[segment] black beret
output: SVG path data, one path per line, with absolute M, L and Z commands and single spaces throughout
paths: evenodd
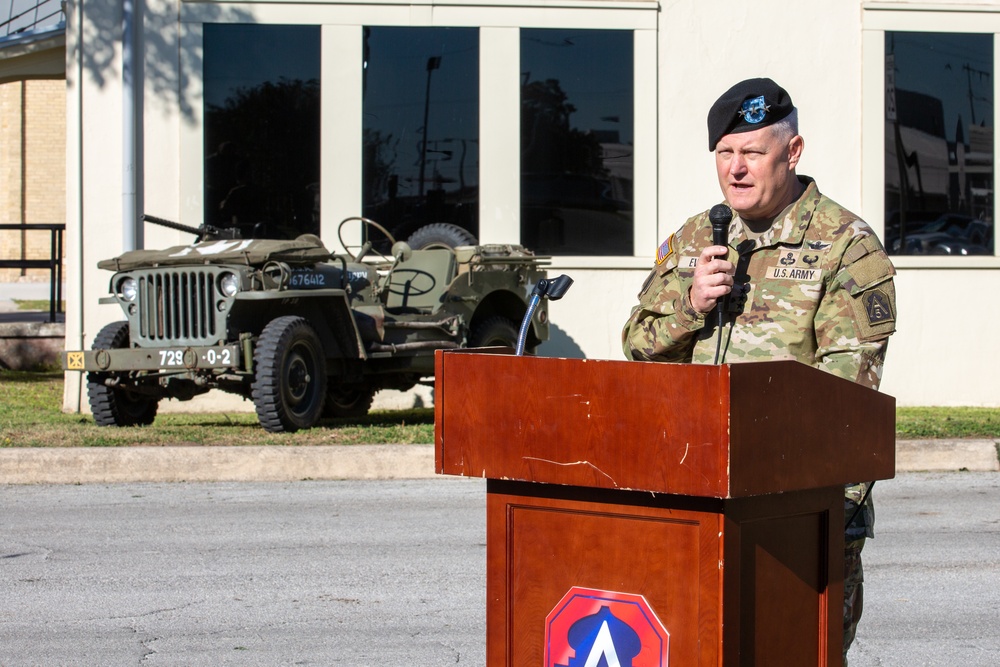
M 742 81 L 730 88 L 713 104 L 708 115 L 708 128 L 709 150 L 714 151 L 720 139 L 728 134 L 752 131 L 775 123 L 787 117 L 794 109 L 791 99 L 786 91 L 769 78 L 756 78 Z

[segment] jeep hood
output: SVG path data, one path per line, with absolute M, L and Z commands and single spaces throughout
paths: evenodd
M 100 261 L 98 267 L 105 270 L 119 271 L 162 266 L 221 264 L 261 265 L 269 261 L 280 261 L 291 265 L 308 264 L 327 261 L 332 255 L 317 236 L 307 235 L 293 240 L 248 239 L 234 240 L 215 240 L 158 250 L 136 250 L 127 252 L 118 257 Z

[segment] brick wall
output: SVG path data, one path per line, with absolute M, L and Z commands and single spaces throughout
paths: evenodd
M 65 223 L 65 152 L 66 140 L 65 117 L 65 80 L 26 80 L 0 84 L 0 224 L 38 223 Z M 0 231 L 0 257 L 7 259 L 48 259 L 50 251 L 50 233 L 46 231 Z M 47 281 L 49 277 L 47 270 L 0 269 L 0 282 L 12 282 L 20 280 Z

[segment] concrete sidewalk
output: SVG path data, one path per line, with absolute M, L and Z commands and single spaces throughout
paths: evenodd
M 207 481 L 257 482 L 262 481 L 408 479 L 434 477 L 433 445 L 355 445 L 294 447 L 265 446 L 202 447 L 196 446 L 93 448 L 0 448 L 0 484 L 71 484 L 94 483 Z M 898 441 L 896 449 L 896 472 L 933 471 L 999 471 L 997 444 L 991 440 L 937 440 L 933 441 Z
M 0 322 L 23 322 L 48 321 L 48 311 L 21 311 L 15 301 L 48 301 L 51 295 L 49 282 L 22 281 L 0 283 Z M 65 298 L 65 283 L 62 287 L 63 300 Z M 59 317 L 63 317 L 60 312 Z
M 15 299 L 20 300 L 48 300 L 50 295 L 50 283 L 46 280 L 42 281 L 28 280 L 13 282 L 0 282 L 0 305 L 4 302 L 11 302 Z M 65 293 L 65 283 L 63 283 L 63 290 Z

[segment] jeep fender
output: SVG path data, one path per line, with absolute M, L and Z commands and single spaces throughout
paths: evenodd
M 496 289 L 487 294 L 476 307 L 469 324 L 470 330 L 475 328 L 479 323 L 495 316 L 502 316 L 514 322 L 515 326 L 519 327 L 527 310 L 527 305 L 520 295 L 506 289 Z M 543 304 L 539 304 L 532 318 L 528 333 L 528 345 L 533 348 L 548 338 L 548 325 L 547 308 L 543 308 Z
M 327 359 L 365 359 L 366 355 L 359 331 L 350 306 L 347 292 L 339 289 L 320 289 L 316 290 L 296 290 L 253 292 L 241 292 L 236 299 L 248 306 L 260 306 L 261 312 L 279 312 L 283 315 L 296 315 L 306 319 L 319 336 Z M 260 322 L 262 327 L 267 322 Z

